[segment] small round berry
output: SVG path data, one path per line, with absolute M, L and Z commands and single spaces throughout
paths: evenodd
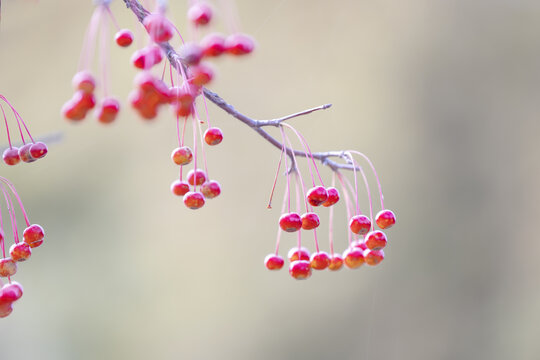
M 127 47 L 131 45 L 134 37 L 132 32 L 128 29 L 120 29 L 115 35 L 115 40 L 117 44 L 118 45 L 122 47 Z
M 364 258 L 362 250 L 361 250 L 357 248 L 350 248 L 345 251 L 343 255 L 344 262 L 347 267 L 351 269 L 359 268 L 364 262 Z
M 19 155 L 20 159 L 24 162 L 29 163 L 36 161 L 36 159 L 35 159 L 31 156 L 30 149 L 33 144 L 29 143 L 24 145 L 19 148 Z
M 292 277 L 298 280 L 308 279 L 311 275 L 311 269 L 310 262 L 306 260 L 298 260 L 292 262 L 289 267 L 289 272 Z
M 190 68 L 190 82 L 195 85 L 200 87 L 208 84 L 213 79 L 214 75 L 214 71 L 210 65 L 204 64 L 200 64 Z
M 20 157 L 18 151 L 19 149 L 15 147 L 10 147 L 12 148 L 7 148 L 3 153 L 3 161 L 8 165 L 15 165 L 20 162 Z
M 328 254 L 325 252 L 319 251 L 321 252 L 314 253 L 311 255 L 310 262 L 311 268 L 315 269 L 316 270 L 323 270 L 327 268 L 330 264 L 331 260 Z
M 30 247 L 27 243 L 23 242 L 18 242 L 20 243 L 13 244 L 10 248 L 10 255 L 13 260 L 19 262 L 27 260 L 31 255 L 31 249 Z
M 175 164 L 180 165 L 188 165 L 186 164 L 192 163 L 191 162 L 193 158 L 192 150 L 188 147 L 185 146 L 174 149 L 171 154 L 171 158 Z
M 276 254 L 271 254 L 267 255 L 264 261 L 264 263 L 267 269 L 272 270 L 278 270 L 282 268 L 284 264 L 284 259 L 280 256 Z
M 374 250 L 368 249 L 363 252 L 363 253 L 365 260 L 366 265 L 374 266 L 380 263 L 384 258 L 384 251 L 382 250 Z
M 385 234 L 381 231 L 377 230 L 368 233 L 365 238 L 365 241 L 367 248 L 374 250 L 380 250 L 384 248 L 386 246 L 387 242 L 387 238 Z
M 201 47 L 202 47 L 204 56 L 209 57 L 217 57 L 225 52 L 225 37 L 221 34 L 215 33 L 211 33 L 213 34 L 209 34 L 202 39 L 200 43 Z
M 43 238 L 42 240 L 39 240 L 34 242 L 30 244 L 29 243 L 30 248 L 35 248 L 40 246 L 44 242 Z
M 331 206 L 335 204 L 339 201 L 340 197 L 338 190 L 334 187 L 330 187 L 326 189 L 327 193 L 328 196 L 326 201 L 322 204 L 323 206 L 327 207 Z
M 23 231 L 23 236 L 24 242 L 30 245 L 31 245 L 35 242 L 37 242 L 43 240 L 45 235 L 44 230 L 40 225 L 36 224 L 33 224 L 29 226 Z
M 46 144 L 42 142 L 35 142 L 37 143 L 32 144 L 30 148 L 30 154 L 32 158 L 37 159 L 43 158 L 48 152 L 48 149 Z
M 184 195 L 183 201 L 186 206 L 191 209 L 198 209 L 204 206 L 205 202 L 203 194 L 199 192 L 190 191 Z
M 0 303 L 0 318 L 2 318 L 6 317 L 11 314 L 12 310 L 13 312 L 13 307 L 12 302 L 3 302 L 5 303 Z
M 281 229 L 287 232 L 294 232 L 299 230 L 302 226 L 302 221 L 300 215 L 296 213 L 285 213 L 280 217 L 279 222 Z
M 255 42 L 254 42 L 253 38 L 245 34 L 237 33 L 239 34 L 234 34 L 227 37 L 225 41 L 225 45 L 226 51 L 230 54 L 235 55 L 235 56 L 248 54 L 252 52 L 255 46 Z
M 328 265 L 329 270 L 334 271 L 340 270 L 342 268 L 343 264 L 343 258 L 340 256 L 342 255 L 336 254 L 334 253 L 331 257 L 329 267 Z
M 320 220 L 317 214 L 313 212 L 308 212 L 310 213 L 306 213 L 301 216 L 302 225 L 302 229 L 307 230 L 315 229 L 316 228 L 320 225 Z
M 2 258 L 4 259 L 0 259 L 0 277 L 6 277 L 15 275 L 17 271 L 17 265 L 15 261 L 12 260 L 14 259 L 8 258 Z
M 206 175 L 204 171 L 200 169 L 196 169 L 198 170 L 190 170 L 187 175 L 188 179 L 188 183 L 193 186 L 196 182 L 196 185 L 202 185 L 205 181 L 206 183 Z
M 220 186 L 218 182 L 214 180 L 212 180 L 206 182 L 201 185 L 201 189 L 200 189 L 203 194 L 205 198 L 210 199 L 214 198 L 220 195 L 221 191 L 221 190 Z
M 131 59 L 132 64 L 137 68 L 142 69 L 148 69 L 162 61 L 163 57 L 161 50 L 158 46 L 149 46 L 135 51 L 132 56 Z
M 185 64 L 191 66 L 199 64 L 200 60 L 202 59 L 203 53 L 203 49 L 198 45 L 194 43 L 185 43 L 179 50 L 179 55 Z
M 371 221 L 367 216 L 363 215 L 355 215 L 350 219 L 349 226 L 350 230 L 354 233 L 360 235 L 364 235 L 368 233 L 371 227 Z
M 299 250 L 298 247 L 294 247 L 289 250 L 289 251 L 287 256 L 290 262 L 292 262 L 298 260 L 302 260 L 309 261 L 310 259 L 310 255 L 309 250 L 303 247 L 302 246 Z
M 220 129 L 216 127 L 211 127 L 213 128 L 209 128 L 205 131 L 204 136 L 205 141 L 207 144 L 212 146 L 217 145 L 221 143 L 223 139 L 223 135 L 221 130 Z
M 205 25 L 209 23 L 212 17 L 213 13 L 212 8 L 207 4 L 203 2 L 198 2 L 191 6 L 187 14 L 189 20 L 196 25 Z
M 94 107 L 96 103 L 96 99 L 93 93 L 88 93 L 81 90 L 75 92 L 72 98 L 73 106 L 83 111 L 83 117 L 86 116 L 86 112 Z
M 96 83 L 95 79 L 91 73 L 83 70 L 75 74 L 72 80 L 72 85 L 76 90 L 80 90 L 86 93 L 92 93 L 96 87 Z
M 353 247 L 361 249 L 362 251 L 367 249 L 367 247 L 364 241 L 358 240 L 354 241 L 353 241 L 351 245 Z
M 168 41 L 173 37 L 174 31 L 174 27 L 166 17 L 161 14 L 150 14 L 143 19 L 143 24 L 150 36 L 153 41 L 158 43 Z
M 114 98 L 110 97 L 111 98 L 104 98 L 96 114 L 97 118 L 100 123 L 107 124 L 112 123 L 116 118 L 119 112 L 120 108 L 120 104 L 118 100 Z
M 18 300 L 22 297 L 23 293 L 23 289 L 22 285 L 17 282 L 13 281 L 10 283 L 8 283 L 3 286 L 0 291 L 0 303 L 4 303 L 8 302 L 11 303 Z
M 186 181 L 176 180 L 171 184 L 171 192 L 176 195 L 179 196 L 184 196 L 188 191 L 189 193 L 190 188 L 189 184 Z
M 313 206 L 318 206 L 322 204 L 327 200 L 328 196 L 326 189 L 322 186 L 315 186 L 308 191 L 306 195 L 308 202 Z
M 395 214 L 390 210 L 385 210 L 387 209 L 383 210 L 382 210 L 376 215 L 375 220 L 379 228 L 384 229 L 390 228 L 391 227 L 396 223 L 396 219 Z

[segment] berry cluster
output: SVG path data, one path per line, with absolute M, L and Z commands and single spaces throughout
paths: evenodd
M 6 256 L 6 237 L 4 231 L 4 222 L 0 212 L 0 249 L 2 253 L 2 257 L 0 260 L 0 277 L 7 278 L 8 282 L 0 290 L 0 317 L 6 317 L 13 311 L 13 303 L 19 299 L 23 294 L 23 290 L 21 285 L 11 280 L 11 277 L 16 274 L 18 267 L 18 263 L 23 262 L 29 259 L 34 249 L 38 247 L 43 243 L 45 234 L 43 228 L 37 224 L 31 224 L 20 197 L 11 183 L 6 179 L 0 176 L 0 188 L 7 208 L 12 230 L 14 242 L 9 249 L 9 256 Z M 22 241 L 20 241 L 20 236 L 17 224 L 14 202 L 11 196 L 14 196 L 19 205 L 26 224 L 22 234 Z

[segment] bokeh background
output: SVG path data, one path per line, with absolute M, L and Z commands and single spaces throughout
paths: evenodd
M 91 1 L 3 1 L 0 29 L 0 92 L 11 100 L 37 137 L 62 135 L 45 159 L 30 165 L 2 166 L 1 174 L 15 182 L 32 220 L 45 226 L 47 239 L 15 277 L 26 288 L 12 315 L 0 321 L 0 351 L 2 359 L 540 359 L 540 245 L 537 234 L 540 170 L 540 2 L 532 0 L 286 1 L 237 1 L 242 30 L 257 38 L 257 51 L 247 58 L 217 60 L 218 76 L 212 88 L 247 115 L 261 119 L 277 117 L 324 103 L 333 103 L 332 109 L 290 121 L 305 135 L 314 150 L 358 149 L 372 158 L 381 176 L 387 206 L 397 213 L 398 225 L 388 231 L 390 241 L 384 262 L 379 267 L 317 273 L 305 282 L 293 281 L 285 270 L 275 273 L 266 270 L 261 262 L 274 246 L 282 189 L 280 184 L 273 211 L 265 208 L 280 153 L 242 124 L 210 105 L 212 123 L 222 128 L 226 138 L 220 146 L 208 150 L 210 173 L 223 185 L 223 195 L 195 213 L 169 192 L 169 185 L 178 173 L 168 157 L 175 144 L 174 119 L 166 111 L 155 123 L 143 123 L 127 105 L 116 124 L 103 128 L 91 117 L 77 125 L 69 124 L 60 117 L 59 108 L 72 95 L 71 78 L 76 70 L 84 33 L 93 9 Z M 132 49 L 110 48 L 112 92 L 125 101 L 136 71 L 128 64 Z M 171 2 L 169 15 L 188 37 L 185 2 Z M 111 5 L 122 27 L 139 28 L 132 14 L 118 0 Z M 346 247 L 346 216 L 338 211 L 334 232 L 339 249 Z M 294 243 L 294 236 L 284 236 L 282 254 Z M 213 29 L 227 32 L 223 15 Z M 319 234 L 325 250 L 327 237 L 324 226 Z M 227 2 L 214 3 L 219 12 Z

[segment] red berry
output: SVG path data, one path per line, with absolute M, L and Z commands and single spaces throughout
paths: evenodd
M 343 258 L 338 254 L 333 254 L 331 257 L 329 267 L 328 265 L 329 270 L 334 271 L 340 270 L 342 268 L 343 264 Z
M 367 249 L 367 247 L 364 241 L 357 240 L 357 241 L 352 242 L 351 246 L 357 248 L 361 249 L 362 251 Z
M 68 120 L 74 121 L 78 121 L 83 120 L 86 115 L 87 111 L 88 110 L 80 106 L 72 99 L 70 99 L 62 106 L 61 113 L 63 117 L 64 117 Z
M 308 191 L 306 196 L 309 203 L 313 206 L 318 206 L 322 204 L 327 200 L 328 196 L 326 189 L 322 186 L 315 186 Z
M 368 249 L 363 252 L 363 253 L 365 260 L 366 265 L 374 266 L 380 263 L 384 258 L 384 251 L 382 250 L 374 250 Z
M 281 229 L 287 232 L 294 232 L 299 230 L 302 226 L 302 221 L 299 214 L 295 213 L 285 213 L 280 217 L 279 222 Z
M 190 189 L 189 185 L 186 181 L 176 180 L 171 184 L 171 192 L 176 195 L 179 196 L 184 196 Z
M 209 128 L 205 131 L 204 136 L 205 141 L 207 144 L 212 146 L 217 145 L 222 142 L 223 138 L 223 136 L 222 132 L 219 128 L 215 127 L 211 128 Z
M 171 158 L 175 164 L 180 165 L 185 165 L 189 164 L 192 160 L 193 157 L 192 152 L 190 148 L 186 146 L 178 148 L 177 148 L 172 151 Z
M 387 242 L 387 240 L 386 235 L 381 231 L 377 230 L 368 233 L 365 238 L 365 241 L 367 248 L 374 250 L 378 250 L 382 249 L 386 246 Z
M 30 149 L 32 145 L 31 142 L 20 147 L 18 151 L 19 152 L 19 156 L 22 161 L 28 163 L 34 162 L 37 159 L 35 159 L 31 156 Z
M 29 245 L 27 243 L 23 242 L 18 242 L 20 243 L 13 244 L 10 248 L 10 254 L 11 258 L 15 261 L 24 261 L 28 259 L 31 255 L 31 249 Z
M 390 210 L 382 210 L 376 215 L 375 219 L 377 224 L 379 228 L 384 229 L 392 227 L 396 222 L 395 214 Z
M 190 170 L 187 175 L 188 179 L 188 183 L 193 186 L 196 182 L 196 185 L 202 185 L 207 180 L 206 177 L 205 172 L 200 169 L 196 169 L 198 170 Z
M 118 45 L 122 47 L 127 47 L 132 44 L 133 40 L 134 37 L 132 32 L 128 29 L 122 29 L 117 32 L 115 36 L 115 40 Z
M 41 240 L 39 240 L 34 242 L 30 244 L 29 244 L 31 248 L 35 248 L 40 246 L 44 241 L 43 239 Z
M 225 39 L 223 35 L 217 33 L 213 33 L 206 36 L 201 40 L 200 44 L 203 50 L 204 56 L 211 57 L 215 57 L 220 55 L 225 52 Z
M 313 212 L 309 212 L 302 215 L 301 218 L 302 225 L 302 229 L 307 230 L 315 229 L 319 226 L 320 222 L 319 218 L 317 214 Z
M 213 68 L 206 64 L 198 64 L 200 65 L 193 66 L 189 69 L 190 71 L 190 82 L 195 85 L 200 87 L 205 85 L 209 83 L 213 79 L 214 75 Z
M 99 122 L 106 124 L 113 122 L 115 120 L 120 109 L 120 105 L 117 99 L 113 98 L 105 98 L 102 102 L 100 107 L 97 112 L 96 116 L 97 116 Z
M 316 270 L 323 270 L 327 268 L 330 264 L 331 260 L 329 256 L 326 252 L 319 252 L 311 254 L 310 262 L 311 268 L 312 268 Z
M 3 161 L 8 165 L 15 165 L 20 162 L 20 159 L 18 151 L 19 149 L 15 147 L 10 147 L 12 148 L 7 148 L 3 153 Z
M 134 52 L 131 58 L 132 63 L 136 68 L 143 69 L 148 69 L 162 61 L 163 57 L 161 50 L 158 46 L 153 45 L 138 50 Z
M 205 202 L 203 194 L 199 192 L 190 191 L 184 195 L 183 201 L 186 206 L 191 209 L 198 209 L 204 206 Z
M 371 221 L 367 216 L 363 215 L 355 215 L 350 219 L 349 226 L 351 231 L 356 234 L 363 235 L 367 234 L 369 231 L 371 227 Z
M 226 38 L 225 45 L 226 51 L 230 54 L 238 56 L 239 55 L 249 54 L 253 51 L 255 44 L 253 38 L 245 34 L 238 33 L 240 34 L 235 34 L 231 35 Z
M 202 2 L 198 2 L 191 6 L 187 13 L 188 19 L 196 25 L 204 25 L 208 24 L 212 17 L 212 8 L 207 4 Z
M 17 271 L 17 265 L 15 261 L 13 259 L 9 258 L 2 258 L 4 259 L 0 259 L 0 277 L 4 277 L 11 276 L 15 275 Z
M 43 240 L 45 235 L 44 230 L 40 225 L 36 224 L 33 224 L 29 226 L 23 231 L 23 238 L 25 242 L 29 245 L 31 245 L 36 242 Z
M 183 62 L 189 66 L 196 65 L 199 63 L 203 55 L 203 49 L 198 45 L 194 43 L 186 43 L 179 49 L 179 55 Z
M 30 155 L 35 159 L 43 158 L 48 152 L 48 149 L 46 144 L 42 142 L 37 142 L 33 144 L 32 144 L 30 148 Z
M 75 74 L 72 80 L 72 85 L 76 90 L 80 90 L 86 93 L 91 93 L 95 90 L 96 83 L 95 79 L 91 73 L 83 70 Z
M 267 269 L 272 270 L 278 270 L 282 268 L 284 264 L 284 260 L 281 256 L 274 254 L 271 254 L 267 255 L 264 261 L 264 263 Z
M 340 198 L 338 190 L 334 187 L 330 187 L 326 189 L 328 197 L 327 198 L 327 199 L 322 205 L 326 207 L 332 206 L 338 202 Z
M 166 17 L 161 14 L 151 14 L 146 16 L 143 23 L 152 40 L 157 43 L 162 42 L 169 41 L 172 37 L 174 33 L 174 27 Z
M 179 103 L 183 105 L 191 107 L 198 93 L 197 87 L 189 84 L 183 84 L 185 85 L 172 87 L 169 91 L 170 97 L 170 101 L 172 104 Z
M 343 254 L 343 257 L 345 265 L 349 268 L 354 269 L 360 267 L 364 262 L 364 258 L 362 250 L 361 250 L 357 248 L 349 248 L 351 249 L 347 249 Z
M 220 195 L 221 191 L 221 190 L 220 186 L 218 182 L 214 180 L 210 181 L 208 181 L 202 184 L 200 189 L 203 194 L 205 198 L 210 199 L 214 198 Z
M 6 284 L 1 288 L 0 293 L 0 304 L 9 303 L 15 302 L 21 298 L 23 294 L 23 287 L 17 282 L 13 281 L 10 283 Z
M 310 254 L 308 250 L 302 246 L 299 250 L 298 247 L 294 247 L 289 250 L 288 255 L 289 256 L 287 256 L 290 262 L 301 260 L 309 261 L 310 259 Z
M 11 314 L 11 313 L 13 310 L 12 302 L 6 302 L 4 303 L 0 303 L 0 318 L 2 318 L 6 317 Z
M 83 118 L 85 116 L 87 111 L 95 107 L 96 101 L 95 96 L 91 93 L 87 93 L 81 90 L 78 91 L 74 93 L 72 100 L 74 105 L 74 106 L 78 108 L 83 110 L 84 114 Z
M 292 277 L 298 280 L 308 279 L 311 275 L 311 269 L 310 262 L 305 260 L 298 260 L 292 262 L 289 267 L 289 272 Z

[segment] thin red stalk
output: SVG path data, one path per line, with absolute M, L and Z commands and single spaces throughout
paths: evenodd
M 378 175 L 373 164 L 369 158 L 364 154 L 360 152 L 353 150 L 348 150 L 347 152 L 355 154 L 360 156 L 366 160 L 371 168 L 375 176 L 379 191 L 381 205 L 381 209 L 384 209 L 384 201 L 383 203 L 384 196 L 383 196 L 381 183 Z
M 343 176 L 340 172 L 336 172 L 337 177 L 341 185 L 345 200 L 346 205 L 347 221 L 347 222 L 351 219 L 352 215 L 351 214 L 351 210 L 353 206 L 349 197 L 347 189 L 343 180 Z M 348 236 L 349 247 L 351 246 L 352 240 L 352 233 L 349 229 L 347 232 Z
M 306 212 L 310 212 L 310 205 L 309 205 L 307 200 L 305 188 L 305 184 L 301 175 L 300 169 L 296 166 L 295 174 L 298 174 L 297 178 L 299 178 L 301 186 L 303 198 L 305 203 L 306 211 Z M 289 139 L 285 133 L 284 132 L 285 140 L 289 145 L 289 147 L 292 147 L 290 139 Z M 293 162 L 294 164 L 298 164 L 295 154 L 293 153 L 292 158 L 293 156 Z
M 2 112 L 4 118 L 6 129 L 8 141 L 10 149 L 12 149 L 11 137 L 10 136 L 9 128 L 6 115 L 3 107 L 0 102 L 0 108 Z
M 274 193 L 278 178 L 281 165 L 283 159 L 284 149 L 282 149 L 279 160 L 277 169 L 274 180 L 270 195 L 269 200 L 267 207 L 269 209 L 271 209 L 271 205 Z
M 15 188 L 11 182 L 5 178 L 0 176 L 0 181 L 4 182 L 10 189 L 16 198 L 18 202 L 20 207 L 27 226 L 30 226 L 30 222 L 29 220 L 26 212 L 21 199 L 17 192 L 16 192 Z
M 288 213 L 292 212 L 291 211 L 290 189 L 290 175 L 288 170 L 289 168 L 287 162 L 288 157 L 285 157 L 286 178 L 287 182 L 286 191 L 289 195 L 288 196 Z M 282 127 L 279 127 L 281 133 L 282 139 L 282 143 L 284 147 L 285 145 L 285 135 L 284 131 Z

